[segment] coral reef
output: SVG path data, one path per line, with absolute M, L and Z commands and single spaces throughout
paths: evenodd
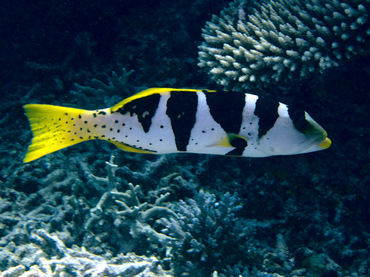
M 257 233 L 269 234 L 275 225 L 283 223 L 279 221 L 271 221 L 259 222 L 255 220 L 249 220 L 238 218 L 236 214 L 242 209 L 240 198 L 235 194 L 226 193 L 217 200 L 216 195 L 206 192 L 201 191 L 192 199 L 182 200 L 175 204 L 174 207 L 178 214 L 179 220 L 176 221 L 172 220 L 162 219 L 162 223 L 167 226 L 165 230 L 170 236 L 181 237 L 174 244 L 174 248 L 172 252 L 173 267 L 176 276 L 210 276 L 213 271 L 222 270 L 229 275 L 228 268 L 236 267 L 240 270 L 248 264 L 261 264 L 267 254 L 268 245 L 255 243 L 255 237 Z M 187 264 L 181 264 L 180 261 L 185 259 Z M 256 268 L 255 272 L 259 272 Z
M 112 258 L 103 257 L 89 253 L 83 248 L 75 246 L 71 249 L 66 247 L 64 243 L 57 236 L 49 234 L 41 228 L 33 232 L 30 240 L 34 243 L 25 249 L 23 255 L 28 255 L 29 265 L 22 264 L 17 266 L 12 267 L 0 273 L 0 277 L 27 277 L 31 276 L 35 277 L 68 276 L 88 276 L 92 277 L 115 276 L 140 277 L 168 277 L 172 276 L 163 271 L 159 264 L 159 261 L 154 257 L 141 257 L 134 254 L 122 255 Z M 15 244 L 10 244 L 5 247 L 5 250 L 11 257 L 14 252 L 19 252 Z
M 96 276 L 91 271 L 109 276 L 126 276 L 126 267 L 143 269 L 136 274 L 167 276 L 237 277 L 264 276 L 350 277 L 370 276 L 369 212 L 370 176 L 368 112 L 370 84 L 369 59 L 351 59 L 350 63 L 334 67 L 318 78 L 312 77 L 300 95 L 308 111 L 324 123 L 333 141 L 333 147 L 326 152 L 296 157 L 277 157 L 266 159 L 246 159 L 200 155 L 148 155 L 123 152 L 104 142 L 96 141 L 77 145 L 28 164 L 21 163 L 32 136 L 21 106 L 27 103 L 46 103 L 91 108 L 121 101 L 125 96 L 148 87 L 163 85 L 212 88 L 213 83 L 197 66 L 197 45 L 201 45 L 201 28 L 208 19 L 228 4 L 228 0 L 164 1 L 46 1 L 35 4 L 4 0 L 0 25 L 0 72 L 0 129 L 0 274 L 11 276 L 45 276 L 45 272 L 57 273 L 61 276 Z M 252 2 L 246 2 L 238 11 L 246 18 L 254 13 Z M 276 97 L 292 98 L 301 88 L 296 88 L 284 94 L 274 91 Z M 368 26 L 368 21 L 357 32 Z M 78 90 L 74 83 L 82 85 Z
M 92 209 L 90 213 L 91 217 L 86 221 L 85 230 L 93 229 L 94 225 L 102 225 L 104 221 L 112 221 L 108 218 L 113 216 L 114 226 L 118 230 L 127 230 L 131 237 L 132 249 L 138 250 L 140 244 L 144 241 L 150 244 L 159 245 L 166 247 L 170 246 L 175 239 L 157 231 L 149 224 L 157 219 L 172 217 L 177 219 L 177 215 L 170 209 L 162 205 L 169 196 L 169 193 L 162 195 L 156 199 L 154 205 L 147 202 L 140 203 L 138 195 L 141 191 L 140 186 L 135 186 L 129 182 L 129 188 L 125 193 L 118 192 L 116 188 L 115 173 L 117 166 L 113 162 L 115 156 L 111 156 L 110 162 L 107 162 L 108 175 L 107 178 L 101 178 L 90 175 L 98 181 L 107 183 L 108 191 L 104 193 L 98 202 L 95 208 Z M 112 208 L 116 211 L 113 215 L 108 207 L 115 204 L 120 206 Z
M 327 1 L 319 0 L 299 1 L 301 0 L 254 1 L 236 0 L 221 12 L 220 16 L 213 15 L 212 20 L 206 24 L 202 34 L 204 41 L 199 48 L 199 66 L 206 69 L 214 80 L 220 85 L 237 89 L 246 89 L 254 86 L 263 87 L 277 85 L 285 85 L 295 80 L 308 78 L 329 68 L 337 66 L 357 56 L 363 56 L 369 53 L 370 27 L 369 15 L 370 1 L 350 0 L 339 1 L 335 0 Z
M 134 70 L 127 71 L 126 68 L 122 68 L 119 75 L 116 71 L 112 71 L 111 75 L 108 80 L 108 84 L 107 84 L 100 80 L 95 78 L 92 79 L 89 85 L 82 85 L 75 83 L 70 93 L 75 96 L 75 100 L 80 105 L 84 105 L 89 108 L 92 104 L 88 102 L 86 96 L 98 98 L 104 103 L 106 107 L 112 106 L 122 100 L 126 96 L 132 95 L 129 84 L 128 80 L 134 72 Z M 97 107 L 92 107 L 90 108 L 94 109 Z

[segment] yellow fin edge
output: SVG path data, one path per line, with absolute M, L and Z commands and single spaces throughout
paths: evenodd
M 147 154 L 152 154 L 156 153 L 155 151 L 151 151 L 143 149 L 136 148 L 119 142 L 109 141 L 109 142 L 113 144 L 118 148 L 125 151 L 130 152 L 140 153 Z
M 201 89 L 186 89 L 168 88 L 150 88 L 143 91 L 137 93 L 129 97 L 118 103 L 111 108 L 111 111 L 115 111 L 120 108 L 127 103 L 128 103 L 136 99 L 142 98 L 153 94 L 159 94 L 167 92 L 176 91 L 187 91 L 192 92 L 201 91 Z

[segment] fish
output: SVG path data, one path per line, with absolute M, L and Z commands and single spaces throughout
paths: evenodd
M 89 110 L 43 104 L 28 104 L 23 106 L 31 127 L 33 138 L 24 159 L 25 164 L 61 149 L 89 140 L 105 140 L 126 151 L 140 153 L 156 154 L 179 153 L 188 153 L 209 154 L 242 157 L 264 157 L 280 155 L 291 155 L 300 154 L 323 150 L 330 147 L 331 141 L 327 136 L 327 132 L 306 112 L 293 106 L 287 105 L 266 97 L 245 93 L 199 89 L 150 88 L 125 99 L 112 107 L 103 109 Z

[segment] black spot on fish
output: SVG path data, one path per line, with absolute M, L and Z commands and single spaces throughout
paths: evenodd
M 231 92 L 219 92 L 215 93 L 211 92 L 206 92 L 205 94 L 207 103 L 209 107 L 211 115 L 216 122 L 219 123 L 224 130 L 229 133 L 239 133 L 242 121 L 242 117 L 243 111 L 245 104 L 245 94 L 241 93 Z
M 311 126 L 305 117 L 305 112 L 303 109 L 296 107 L 292 106 L 288 106 L 288 112 L 289 116 L 291 119 L 295 128 L 300 132 L 302 133 L 306 133 L 311 127 Z
M 260 138 L 264 136 L 274 125 L 279 116 L 278 113 L 279 102 L 270 99 L 265 97 L 259 97 L 256 103 L 256 107 L 254 113 L 259 119 L 258 125 L 258 137 Z
M 85 124 L 89 123 L 87 122 L 89 121 L 84 121 Z
M 120 130 L 118 128 L 117 133 L 120 133 Z
M 97 114 L 95 113 L 93 113 L 93 117 L 96 118 Z
M 119 121 L 117 120 L 115 120 L 115 123 L 119 123 Z
M 106 115 L 106 112 L 102 111 L 101 111 L 97 114 L 102 115 Z
M 130 116 L 136 115 L 139 121 L 142 126 L 145 133 L 147 133 L 152 123 L 152 119 L 154 116 L 159 104 L 160 98 L 160 94 L 154 94 L 144 97 L 140 98 L 132 100 L 132 101 L 127 103 L 116 111 L 124 115 L 129 112 Z
M 170 91 L 170 97 L 168 100 L 166 113 L 170 119 L 172 128 L 174 133 L 176 146 L 179 151 L 186 151 L 186 148 L 189 142 L 191 131 L 195 123 L 195 117 L 197 109 L 198 101 L 197 93 L 185 91 Z
M 79 115 L 78 118 L 81 119 L 81 115 Z
M 106 125 L 102 125 L 102 128 L 106 128 Z

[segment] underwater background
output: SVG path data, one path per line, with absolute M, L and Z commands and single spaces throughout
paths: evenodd
M 30 103 L 42 103 L 92 109 L 108 107 L 137 92 L 152 87 L 224 89 L 212 80 L 207 72 L 198 67 L 198 47 L 203 42 L 202 29 L 212 16 L 228 6 L 230 1 L 222 0 L 168 1 L 141 0 L 133 1 L 15 1 L 3 0 L 0 4 L 0 141 L 0 276 L 244 276 L 370 276 L 370 219 L 369 215 L 370 175 L 370 135 L 369 116 L 370 68 L 369 55 L 361 55 L 309 78 L 282 85 L 273 85 L 259 92 L 287 104 L 298 103 L 324 127 L 333 143 L 328 150 L 302 155 L 255 159 L 191 154 L 151 155 L 122 152 L 104 141 L 86 142 L 49 155 L 28 164 L 22 162 L 33 135 L 21 106 Z M 368 36 L 365 52 L 370 53 Z

